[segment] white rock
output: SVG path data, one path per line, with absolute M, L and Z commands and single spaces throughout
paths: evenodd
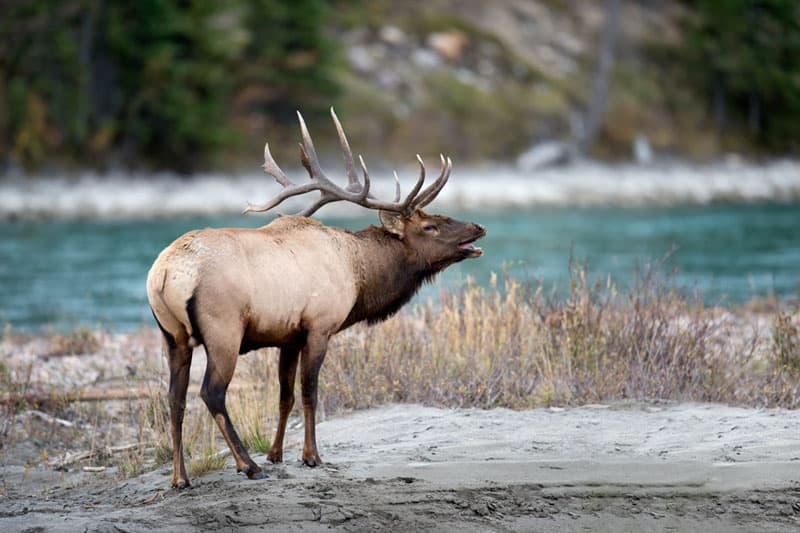
M 352 46 L 347 51 L 347 57 L 353 67 L 357 70 L 363 72 L 370 72 L 374 70 L 376 66 L 375 60 L 366 47 L 360 46 Z
M 389 44 L 397 46 L 397 45 L 401 45 L 407 42 L 406 34 L 399 28 L 395 26 L 390 25 L 382 27 L 379 33 L 380 39 Z
M 546 141 L 533 146 L 517 158 L 517 167 L 521 170 L 527 172 L 538 169 L 565 163 L 569 157 L 569 151 L 567 147 L 564 143 L 556 141 Z
M 438 55 L 432 51 L 427 49 L 415 49 L 411 55 L 411 60 L 417 67 L 425 69 L 434 69 L 442 65 Z
M 633 151 L 636 162 L 640 164 L 650 164 L 653 160 L 653 154 L 651 146 L 648 139 L 645 135 L 640 133 L 635 136 L 633 143 Z

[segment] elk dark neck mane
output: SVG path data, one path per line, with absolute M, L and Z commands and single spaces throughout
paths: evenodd
M 342 329 L 363 320 L 371 324 L 379 322 L 394 314 L 414 296 L 424 282 L 430 281 L 441 269 L 427 263 L 416 253 L 410 253 L 409 249 L 401 240 L 382 228 L 371 226 L 353 234 L 357 240 L 357 250 L 354 260 L 359 282 L 359 295 Z

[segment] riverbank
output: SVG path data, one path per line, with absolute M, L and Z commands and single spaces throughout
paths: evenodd
M 473 285 L 458 292 L 444 293 L 439 302 L 417 303 L 376 327 L 356 326 L 333 337 L 322 373 L 319 410 L 322 417 L 399 402 L 454 407 L 529 409 L 539 407 L 565 407 L 617 401 L 706 401 L 758 408 L 799 408 L 800 400 L 800 311 L 776 301 L 756 301 L 734 308 L 708 308 L 647 278 L 629 293 L 596 284 L 577 271 L 569 297 L 554 300 L 515 280 L 493 281 L 490 289 Z M 82 329 L 70 333 L 30 334 L 7 332 L 0 343 L 0 377 L 3 455 L 14 464 L 65 466 L 98 456 L 107 464 L 134 474 L 158 467 L 169 454 L 169 428 L 166 395 L 168 373 L 158 330 L 149 326 L 127 333 Z M 274 424 L 277 401 L 277 351 L 261 350 L 240 357 L 228 400 L 229 410 L 244 439 L 257 447 L 265 447 Z M 224 445 L 197 394 L 206 365 L 203 347 L 197 348 L 191 372 L 185 441 L 188 454 L 199 468 Z M 132 446 L 116 457 L 106 451 L 121 444 Z
M 758 164 L 732 158 L 718 163 L 700 165 L 671 161 L 659 162 L 648 165 L 599 163 L 592 161 L 530 169 L 510 164 L 489 163 L 470 167 L 456 161 L 452 179 L 436 201 L 436 209 L 465 211 L 575 207 L 658 207 L 704 205 L 716 203 L 793 202 L 800 200 L 800 161 L 787 159 Z M 7 175 L 0 182 L 0 219 L 141 219 L 201 215 L 240 214 L 248 202 L 257 203 L 279 191 L 279 187 L 272 178 L 256 171 L 260 163 L 254 158 L 251 173 L 198 174 L 190 178 L 169 173 L 150 173 L 112 172 L 104 175 L 88 172 L 36 177 Z M 394 184 L 390 179 L 392 168 L 387 163 L 372 162 L 373 185 L 378 197 L 392 197 Z M 409 155 L 406 167 L 399 168 L 404 190 L 408 190 L 418 174 L 416 163 Z M 363 212 L 351 205 L 336 203 L 325 208 L 324 215 L 342 216 Z M 308 178 L 303 170 L 287 164 L 289 176 L 300 183 Z M 344 176 L 337 158 L 325 165 L 333 176 Z M 288 201 L 282 212 L 292 213 L 309 200 Z M 429 167 L 436 168 L 438 163 L 429 157 Z
M 797 449 L 800 397 L 800 313 L 777 302 L 761 301 L 730 309 L 706 308 L 650 280 L 628 294 L 596 287 L 577 272 L 569 298 L 552 301 L 512 280 L 491 290 L 475 286 L 443 296 L 440 304 L 418 304 L 374 328 L 353 327 L 334 338 L 321 375 L 318 438 L 324 466 L 311 470 L 294 463 L 301 449 L 302 421 L 298 411 L 291 416 L 285 465 L 267 467 L 267 482 L 250 482 L 236 475 L 218 430 L 197 396 L 206 361 L 201 347 L 195 352 L 183 431 L 192 489 L 178 493 L 169 488 L 171 456 L 166 391 L 167 372 L 158 331 L 151 326 L 127 333 L 87 330 L 41 335 L 7 333 L 0 343 L 0 528 L 13 530 L 40 527 L 47 531 L 126 529 L 263 527 L 419 530 L 426 529 L 472 531 L 520 529 L 695 530 L 701 525 L 709 531 L 792 530 L 800 517 L 800 458 Z M 228 409 L 241 436 L 259 464 L 264 463 L 277 412 L 276 353 L 266 349 L 240 357 L 228 397 Z

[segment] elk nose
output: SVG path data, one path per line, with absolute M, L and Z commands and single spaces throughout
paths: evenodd
M 479 230 L 484 233 L 486 233 L 486 231 L 485 227 L 479 224 L 474 224 L 478 230 Z

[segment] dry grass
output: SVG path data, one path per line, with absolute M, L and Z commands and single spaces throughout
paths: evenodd
M 658 399 L 710 401 L 759 406 L 800 407 L 800 384 L 794 369 L 797 362 L 797 312 L 779 311 L 773 318 L 773 337 L 754 318 L 703 306 L 701 302 L 665 284 L 653 273 L 637 278 L 630 289 L 623 292 L 609 282 L 590 281 L 584 269 L 572 272 L 570 292 L 565 298 L 546 297 L 541 287 L 527 285 L 513 279 L 493 280 L 489 289 L 472 284 L 460 291 L 442 295 L 441 302 L 421 304 L 370 330 L 360 326 L 335 338 L 323 370 L 323 403 L 328 411 L 367 407 L 387 402 L 416 402 L 452 406 L 529 408 L 544 405 L 569 405 L 621 399 Z
M 188 474 L 192 476 L 199 476 L 210 471 L 219 470 L 225 466 L 227 459 L 227 455 L 216 451 L 212 448 L 208 448 L 201 453 L 202 454 L 190 456 L 190 460 L 187 466 Z
M 49 348 L 43 355 L 55 356 L 64 355 L 74 355 L 89 354 L 97 352 L 102 347 L 104 333 L 100 330 L 96 331 L 85 327 L 82 327 L 71 332 L 64 334 L 57 333 L 52 335 L 49 340 Z
M 754 406 L 800 408 L 800 312 L 776 304 L 755 312 L 751 305 L 733 309 L 709 308 L 651 273 L 636 278 L 626 291 L 605 280 L 590 280 L 585 270 L 575 269 L 567 295 L 546 293 L 541 286 L 495 277 L 487 288 L 470 283 L 460 290 L 443 293 L 439 301 L 416 303 L 386 322 L 372 327 L 356 326 L 333 338 L 321 375 L 320 418 L 344 410 L 365 408 L 389 402 L 415 402 L 442 406 L 530 408 L 538 406 L 582 404 L 627 399 L 695 400 Z M 75 428 L 48 429 L 42 436 L 44 453 L 56 454 L 55 438 L 62 433 L 89 450 L 137 442 L 131 452 L 103 459 L 103 465 L 117 466 L 122 476 L 132 475 L 171 462 L 171 444 L 166 396 L 166 375 L 156 333 L 149 330 L 132 334 L 128 342 L 141 352 L 142 364 L 136 378 L 150 380 L 153 392 L 147 400 L 132 400 L 112 411 L 104 405 L 68 404 L 55 407 L 54 415 L 80 422 Z M 278 390 L 276 350 L 263 350 L 240 358 L 227 401 L 236 428 L 251 453 L 266 453 L 277 415 Z M 197 393 L 190 390 L 184 424 L 184 444 L 191 475 L 222 467 L 226 461 L 224 440 Z M 0 361 L 0 385 L 9 391 L 30 388 L 30 368 L 10 368 Z M 4 440 L 21 425 L 15 421 L 33 405 L 3 405 L 0 435 Z M 203 357 L 200 349 L 193 364 L 202 371 Z M 96 429 L 81 439 L 79 427 Z
M 227 407 L 233 422 L 245 445 L 251 453 L 266 453 L 272 444 L 269 439 L 277 412 L 277 353 L 271 350 L 265 350 L 239 359 L 236 375 L 227 396 Z M 226 445 L 215 423 L 197 394 L 190 391 L 187 397 L 187 405 L 183 428 L 183 445 L 189 470 L 197 474 L 224 467 L 226 460 Z M 147 428 L 147 433 L 155 442 L 152 452 L 153 465 L 171 464 L 172 448 L 166 386 L 154 389 L 151 397 L 141 403 L 134 417 L 139 428 Z M 202 356 L 195 355 L 195 365 L 202 367 Z
M 778 310 L 774 315 L 773 322 L 772 336 L 775 355 L 775 361 L 778 367 L 795 374 L 800 378 L 800 326 L 797 322 L 793 320 L 791 314 L 782 310 Z

